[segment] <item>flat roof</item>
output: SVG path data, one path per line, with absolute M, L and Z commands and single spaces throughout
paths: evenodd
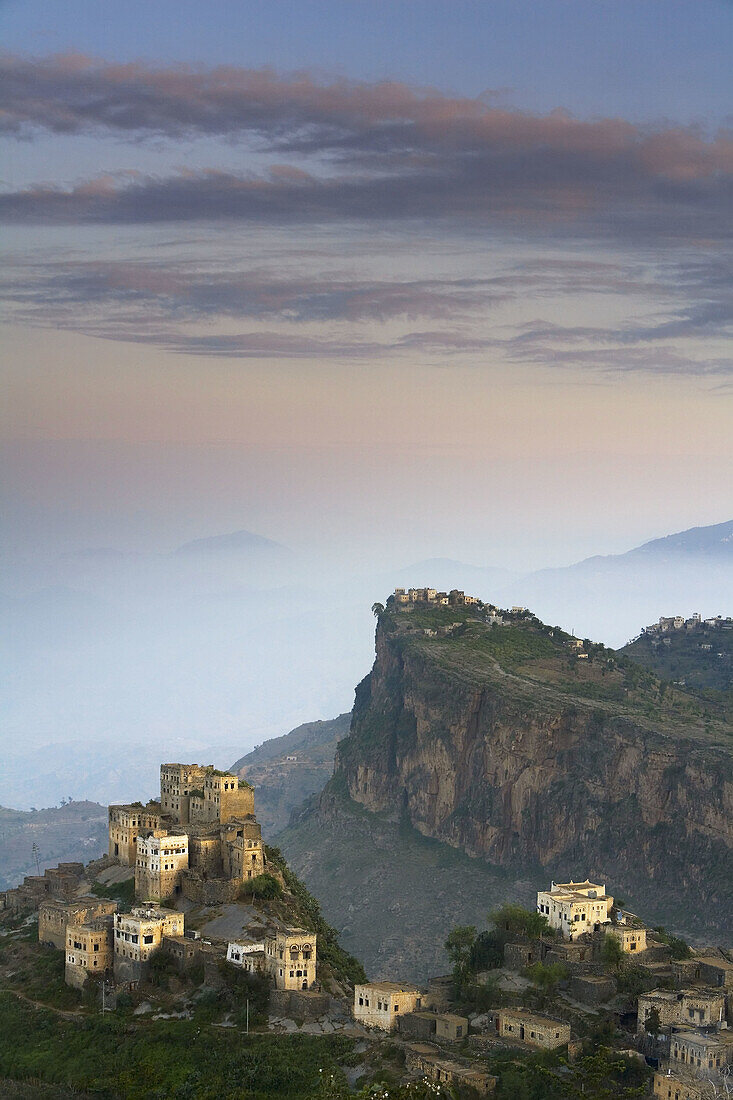
M 358 983 L 357 988 L 366 988 L 377 989 L 384 992 L 407 993 L 421 993 L 420 989 L 411 985 L 385 981 L 376 981 L 372 982 Z

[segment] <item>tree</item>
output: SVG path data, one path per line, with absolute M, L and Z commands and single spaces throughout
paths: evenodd
M 550 994 L 555 990 L 559 982 L 565 979 L 568 973 L 567 968 L 561 963 L 544 964 L 541 961 L 526 967 L 525 972 L 529 978 L 546 993 Z
M 601 950 L 601 957 L 604 965 L 613 970 L 619 970 L 622 964 L 624 952 L 620 941 L 616 936 L 609 934 L 605 934 Z
M 645 1023 L 645 1030 L 656 1039 L 661 1029 L 661 1022 L 658 1010 L 654 1005 L 646 1014 Z
M 532 938 L 544 935 L 553 936 L 553 932 L 546 917 L 542 914 L 528 910 L 518 904 L 506 904 L 489 913 L 489 920 L 498 930 L 520 935 L 525 935 Z
M 444 946 L 449 959 L 453 965 L 453 980 L 457 989 L 461 990 L 465 985 L 471 972 L 471 961 L 472 953 L 478 930 L 473 926 L 458 926 L 450 932 Z
M 375 602 L 372 606 L 371 610 L 377 619 L 384 613 L 385 609 L 383 603 Z

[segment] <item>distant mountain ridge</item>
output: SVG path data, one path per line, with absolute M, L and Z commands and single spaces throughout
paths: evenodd
M 652 540 L 634 549 L 629 553 L 642 554 L 693 553 L 722 554 L 733 559 L 733 519 L 716 525 L 691 528 L 687 530 Z
M 333 774 L 333 764 L 338 742 L 349 733 L 351 714 L 346 712 L 333 719 L 300 725 L 285 735 L 269 740 L 235 762 L 231 770 L 255 786 L 255 798 L 258 816 L 265 838 L 269 839 L 287 825 L 293 811 L 312 795 L 320 792 Z
M 223 553 L 258 552 L 268 551 L 281 554 L 290 552 L 284 545 L 247 530 L 242 529 L 237 531 L 215 536 L 203 537 L 186 543 L 180 546 L 173 552 L 178 555 Z

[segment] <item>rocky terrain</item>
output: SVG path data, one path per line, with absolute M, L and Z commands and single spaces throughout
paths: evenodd
M 514 893 L 527 900 L 527 880 L 592 876 L 608 882 L 609 890 L 658 921 L 688 935 L 693 941 L 730 936 L 733 907 L 733 737 L 730 725 L 687 693 L 661 683 L 652 673 L 598 645 L 579 646 L 566 634 L 525 614 L 502 626 L 487 625 L 480 610 L 415 606 L 412 612 L 388 610 L 379 618 L 374 669 L 358 687 L 350 735 L 337 746 L 335 775 L 321 796 L 278 841 L 321 902 L 328 918 L 346 931 L 346 942 L 367 940 L 378 916 L 381 938 L 393 947 L 361 949 L 367 968 L 394 965 L 433 909 L 440 909 L 442 928 L 464 920 L 473 906 L 462 903 L 486 871 L 511 878 Z M 455 866 L 436 894 L 438 856 L 413 875 L 411 846 L 399 843 L 408 831 L 472 858 Z M 320 839 L 326 853 L 336 837 L 339 855 L 325 855 L 327 865 L 307 852 Z M 380 873 L 383 864 L 400 865 L 397 875 Z M 428 937 L 423 956 L 435 952 L 435 939 Z M 440 966 L 434 954 L 423 963 Z

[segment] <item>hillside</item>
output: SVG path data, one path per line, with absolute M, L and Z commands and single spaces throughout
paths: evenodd
M 343 929 L 346 944 L 365 939 L 364 963 L 386 968 L 402 958 L 429 911 L 439 910 L 443 927 L 476 914 L 475 884 L 488 909 L 497 891 L 488 880 L 499 872 L 514 895 L 527 902 L 539 881 L 589 875 L 608 882 L 610 891 L 694 940 L 732 934 L 733 736 L 730 725 L 708 714 L 700 701 L 600 645 L 577 646 L 568 635 L 527 615 L 505 617 L 505 625 L 487 625 L 480 609 L 416 605 L 411 612 L 388 608 L 378 621 L 375 667 L 357 689 L 350 735 L 338 745 L 335 775 L 319 799 L 278 840 L 294 866 L 318 896 L 329 919 Z M 437 940 L 428 926 L 422 952 L 413 951 L 413 971 L 440 968 Z M 316 836 L 337 845 L 339 872 L 307 854 Z M 416 834 L 436 847 L 414 874 Z M 382 947 L 373 940 L 374 912 L 379 912 Z M 398 873 L 380 874 L 383 863 L 400 867 Z M 358 905 L 366 881 L 369 906 Z M 470 858 L 452 864 L 451 850 Z
M 724 707 L 729 715 L 733 715 L 733 623 L 724 621 L 717 625 L 701 623 L 693 629 L 670 630 L 664 633 L 646 631 L 620 650 L 622 654 L 651 671 L 661 679 L 684 686 L 685 690 L 705 700 L 713 707 Z
M 269 839 L 286 826 L 295 807 L 299 806 L 311 795 L 321 791 L 333 773 L 333 764 L 338 741 L 348 733 L 351 714 L 343 714 L 334 719 L 303 724 L 280 737 L 269 740 L 238 760 L 230 769 L 256 787 L 258 814 L 265 838 Z
M 62 862 L 86 862 L 99 856 L 107 850 L 107 809 L 95 802 L 83 801 L 71 801 L 59 807 L 27 811 L 21 811 L 0 807 L 0 890 L 16 886 L 26 876 L 38 873 L 33 847 L 35 843 L 41 872 Z
M 679 607 L 686 615 L 699 609 L 705 617 L 719 613 L 733 603 L 733 519 L 724 523 L 694 528 L 651 540 L 624 553 L 592 556 L 569 566 L 539 570 L 501 588 L 498 594 L 503 602 L 529 606 L 546 621 L 558 622 L 582 636 L 601 637 L 609 644 L 620 646 L 637 630 L 639 623 L 654 621 L 670 607 Z

